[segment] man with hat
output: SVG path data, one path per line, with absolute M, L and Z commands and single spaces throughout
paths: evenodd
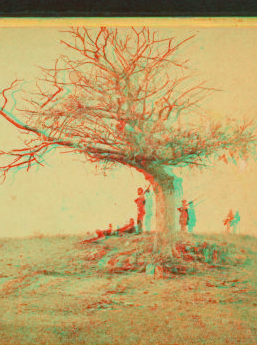
M 186 231 L 186 227 L 188 224 L 189 218 L 188 213 L 188 209 L 187 207 L 188 205 L 186 200 L 182 200 L 182 207 L 178 208 L 178 209 L 180 212 L 180 217 L 179 222 L 181 226 L 181 231 Z
M 145 214 L 145 200 L 144 191 L 142 188 L 138 188 L 138 197 L 135 201 L 135 202 L 137 206 L 138 213 L 137 220 L 137 233 L 142 233 L 143 229 L 143 221 Z

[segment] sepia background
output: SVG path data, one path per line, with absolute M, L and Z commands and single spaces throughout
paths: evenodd
M 80 234 L 88 231 L 93 232 L 98 228 L 105 228 L 110 223 L 121 226 L 132 217 L 136 218 L 135 192 L 139 186 L 147 187 L 144 177 L 133 169 L 123 167 L 107 172 L 105 176 L 93 166 L 84 163 L 78 155 L 62 154 L 55 152 L 48 156 L 46 167 L 33 168 L 28 172 L 21 170 L 14 177 L 10 172 L 4 184 L 0 185 L 0 201 L 1 205 L 0 232 L 1 237 L 29 236 L 35 234 Z M 205 25 L 190 24 L 182 25 L 176 21 L 170 21 L 168 26 L 158 29 L 158 21 L 150 25 L 157 30 L 161 30 L 168 36 L 187 37 L 197 32 L 197 37 L 183 52 L 183 56 L 190 59 L 190 67 L 197 71 L 199 78 L 206 80 L 213 86 L 223 91 L 216 92 L 206 101 L 205 108 L 210 116 L 220 119 L 230 117 L 239 119 L 257 117 L 257 28 L 250 24 L 244 27 L 237 25 L 214 25 L 211 20 Z M 191 200 L 199 197 L 204 200 L 196 209 L 196 232 L 224 232 L 223 221 L 230 209 L 238 211 L 241 217 L 240 230 L 242 234 L 257 235 L 257 229 L 257 184 L 256 180 L 257 166 L 254 161 L 246 165 L 242 161 L 236 166 L 219 162 L 214 166 L 201 172 L 175 169 L 174 173 L 183 180 L 184 199 Z M 0 89 L 6 88 L 15 78 L 31 80 L 39 73 L 37 65 L 51 67 L 58 55 L 67 54 L 67 49 L 59 43 L 65 26 L 52 25 L 51 20 L 45 25 L 23 26 L 22 22 L 10 26 L 0 20 Z M 0 118 L 0 151 L 21 147 L 23 135 L 4 119 Z M 90 26 L 92 21 L 85 20 L 85 26 Z M 178 206 L 181 200 L 177 200 Z

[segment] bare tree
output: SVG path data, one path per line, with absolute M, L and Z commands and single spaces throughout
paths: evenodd
M 208 118 L 202 109 L 202 100 L 215 89 L 206 87 L 205 82 L 195 83 L 186 61 L 181 60 L 178 55 L 181 48 L 195 36 L 189 37 L 181 41 L 174 38 L 159 38 L 159 33 L 146 28 L 116 29 L 103 27 L 98 29 L 77 28 L 73 27 L 64 33 L 71 38 L 60 42 L 70 48 L 70 56 L 60 56 L 52 69 L 41 68 L 42 77 L 36 80 L 34 88 L 21 87 L 22 81 L 16 80 L 1 93 L 3 100 L 0 114 L 17 128 L 32 134 L 32 140 L 24 142 L 26 147 L 8 152 L 1 151 L 1 155 L 7 155 L 10 159 L 6 165 L 1 167 L 4 177 L 8 171 L 25 166 L 29 169 L 34 164 L 43 164 L 43 156 L 51 147 L 67 147 L 69 152 L 83 153 L 90 162 L 101 162 L 105 164 L 120 164 L 135 168 L 152 184 L 156 197 L 157 230 L 161 234 L 158 250 L 167 251 L 174 238 L 175 200 L 173 178 L 167 171 L 167 167 L 188 166 L 204 167 L 209 157 L 214 156 L 226 160 L 235 160 L 241 157 L 247 158 L 256 153 L 256 135 L 252 122 L 237 123 L 229 120 L 219 123 Z

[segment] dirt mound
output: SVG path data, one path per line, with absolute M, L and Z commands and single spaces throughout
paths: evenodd
M 206 270 L 206 268 L 213 269 L 221 269 L 236 265 L 242 264 L 245 260 L 245 255 L 234 244 L 214 239 L 206 239 L 196 235 L 186 234 L 181 234 L 177 239 L 172 250 L 172 256 L 154 252 L 154 246 L 155 234 L 130 235 L 126 235 L 120 238 L 110 237 L 93 244 L 76 245 L 79 251 L 83 253 L 83 260 L 88 268 L 93 265 L 97 271 L 112 273 L 119 273 L 131 271 L 145 272 L 148 265 L 158 266 L 163 268 L 164 275 L 194 273 L 198 271 Z

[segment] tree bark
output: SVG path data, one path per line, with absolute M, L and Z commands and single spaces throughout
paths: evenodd
M 172 255 L 172 250 L 175 240 L 177 232 L 177 229 L 175 221 L 175 215 L 176 211 L 175 204 L 175 198 L 174 177 L 169 175 L 162 166 L 156 166 L 147 168 L 147 173 L 145 173 L 145 177 L 151 184 L 153 188 L 156 198 L 156 229 L 155 252 L 158 253 Z

